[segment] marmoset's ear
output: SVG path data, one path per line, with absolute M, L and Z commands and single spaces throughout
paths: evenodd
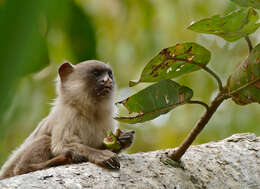
M 74 67 L 71 63 L 67 62 L 65 62 L 61 65 L 60 66 L 58 70 L 59 76 L 61 80 L 61 81 L 65 81 L 66 79 L 69 75 L 70 74 L 74 71 Z

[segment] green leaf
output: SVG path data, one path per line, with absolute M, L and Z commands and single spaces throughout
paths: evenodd
M 182 86 L 175 82 L 171 80 L 163 80 L 146 88 L 122 101 L 117 103 L 125 105 L 124 106 L 128 109 L 129 113 L 137 113 L 137 116 L 129 117 L 116 117 L 115 119 L 119 121 L 128 123 L 133 124 L 146 121 L 151 120 L 159 116 L 168 112 L 174 108 L 185 103 L 191 99 L 193 95 L 193 91 L 188 87 Z
M 0 127 L 1 131 L 0 135 L 3 133 L 4 127 L 2 123 L 4 112 L 6 112 L 12 101 L 18 81 L 24 76 L 26 75 L 40 70 L 49 64 L 48 50 L 44 36 L 44 26 L 43 22 L 45 13 L 47 12 L 48 2 L 44 0 L 35 1 L 33 0 L 26 0 L 22 1 L 18 0 L 9 0 L 0 2 L 0 55 L 1 59 L 0 80 L 0 99 L 4 99 L 0 103 Z
M 223 16 L 216 15 L 210 18 L 203 19 L 195 23 L 188 27 L 190 30 L 201 33 L 213 34 L 223 38 L 228 41 L 232 42 L 237 40 L 250 34 L 256 31 L 260 25 L 260 24 L 255 22 L 259 19 L 258 13 L 252 8 L 247 9 L 249 10 L 243 9 L 233 12 L 229 15 Z
M 74 62 L 81 62 L 85 60 L 92 59 L 97 59 L 96 50 L 96 35 L 95 37 L 96 30 L 93 23 L 92 24 L 92 19 L 89 15 L 80 4 L 76 1 L 66 0 L 62 1 L 62 3 L 58 0 L 55 0 L 48 2 L 51 9 L 51 12 L 47 15 L 50 32 L 52 29 L 60 31 L 64 34 L 65 44 L 68 45 L 69 54 L 64 55 L 69 57 L 62 57 L 68 59 Z
M 252 51 L 246 60 L 242 63 L 239 66 L 231 76 L 229 77 L 227 86 L 229 91 L 232 95 L 232 99 L 238 104 L 240 105 L 244 105 L 255 102 L 260 103 L 260 44 L 258 44 Z M 242 88 L 244 89 L 240 90 L 238 90 Z
M 190 42 L 192 43 L 180 43 L 168 48 L 166 48 L 159 52 L 153 59 L 148 62 L 143 71 L 140 78 L 138 82 L 130 81 L 129 86 L 133 86 L 141 82 L 154 82 L 166 79 L 171 79 L 200 69 L 208 63 L 210 59 L 210 52 L 205 48 L 201 46 L 196 43 Z
M 76 4 L 75 1 L 69 1 L 69 6 L 68 17 L 65 30 L 66 30 L 66 34 L 68 38 L 69 44 L 76 59 L 75 61 L 78 62 L 84 61 L 90 59 L 96 59 L 96 41 L 95 30 L 94 26 L 91 22 L 91 20 L 89 16 L 85 13 L 84 9 L 83 9 Z
M 230 0 L 233 2 L 241 6 L 246 7 L 253 7 L 259 9 L 260 9 L 260 0 Z

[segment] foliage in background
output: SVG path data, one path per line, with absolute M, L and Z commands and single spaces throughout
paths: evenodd
M 126 88 L 130 79 L 137 78 L 141 70 L 153 55 L 166 46 L 171 46 L 178 42 L 195 41 L 203 45 L 213 53 L 210 66 L 223 75 L 224 79 L 228 78 L 229 73 L 244 59 L 248 51 L 243 40 L 231 43 L 227 43 L 219 38 L 207 35 L 197 35 L 193 32 L 185 29 L 192 21 L 222 13 L 228 13 L 236 9 L 236 5 L 227 0 L 214 1 L 194 0 L 171 1 L 129 0 L 124 1 L 114 0 L 109 1 L 103 0 L 99 1 L 91 0 L 77 0 L 75 4 L 68 5 L 73 1 L 45 1 L 40 0 L 36 3 L 31 0 L 26 0 L 22 3 L 17 0 L 0 0 L 1 11 L 0 18 L 2 25 L 3 13 L 3 2 L 16 4 L 21 13 L 17 12 L 14 16 L 21 15 L 15 19 L 22 19 L 27 15 L 33 14 L 33 10 L 48 11 L 40 14 L 40 21 L 32 23 L 39 26 L 41 35 L 47 46 L 50 65 L 37 74 L 30 74 L 19 80 L 15 80 L 14 90 L 8 93 L 14 95 L 9 98 L 11 106 L 2 107 L 7 101 L 7 90 L 0 89 L 2 99 L 0 108 L 4 111 L 1 127 L 5 132 L 1 130 L 0 143 L 0 165 L 14 148 L 20 144 L 36 126 L 40 120 L 48 114 L 52 100 L 55 96 L 54 82 L 56 75 L 57 66 L 64 60 L 69 60 L 73 63 L 90 58 L 96 58 L 110 63 L 114 70 L 118 88 L 117 100 L 121 100 L 144 87 L 146 85 L 140 84 L 133 89 Z M 143 127 L 136 127 L 136 142 L 129 152 L 146 151 L 177 146 L 184 138 L 201 113 L 202 108 L 191 105 L 177 107 L 171 115 L 164 115 L 153 121 L 145 123 Z M 254 132 L 260 135 L 259 121 L 259 106 L 252 104 L 242 108 L 235 106 L 231 103 L 225 103 L 220 109 L 209 125 L 196 142 L 200 143 L 223 138 L 237 132 Z M 13 36 L 22 38 L 22 32 L 23 27 L 27 28 L 31 19 L 36 19 L 37 17 L 22 20 L 19 26 L 9 19 L 13 18 L 8 16 L 6 22 L 13 25 L 14 30 L 6 29 L 1 26 L 0 37 L 1 54 L 0 58 L 1 64 L 1 84 L 11 88 L 11 77 L 18 72 L 16 63 L 12 64 L 1 58 L 8 55 L 4 53 L 8 44 L 14 49 L 9 56 L 16 60 L 15 54 L 23 51 L 25 44 L 33 46 L 31 36 L 22 43 L 14 39 L 19 46 L 8 43 L 12 38 L 6 38 L 4 32 L 8 34 L 13 30 Z M 216 89 L 214 82 L 203 72 L 194 72 L 175 80 L 182 85 L 193 88 L 195 92 L 193 98 L 209 102 Z M 73 5 L 80 11 L 77 16 L 71 16 L 70 12 Z M 256 33 L 252 38 L 254 42 L 260 42 Z M 120 127 L 129 128 L 127 124 L 120 124 Z M 84 40 L 78 36 L 86 34 Z M 73 41 L 76 42 L 81 45 L 72 45 Z M 71 33 L 76 39 L 69 38 Z M 123 114 L 124 110 L 120 108 L 119 112 Z M 79 52 L 75 53 L 76 48 L 80 48 Z M 3 81 L 3 73 L 7 75 Z M 81 14 L 84 18 L 78 19 Z M 31 6 L 26 9 L 26 4 Z M 39 62 L 33 62 L 39 66 Z M 46 5 L 40 7 L 41 3 Z M 17 7 L 13 5 L 10 9 Z M 25 62 L 29 65 L 33 63 Z M 19 65 L 24 68 L 23 64 Z
M 0 10 L 0 55 L 1 59 L 0 80 L 1 91 L 0 96 L 1 101 L 0 104 L 0 120 L 2 120 L 5 111 L 9 106 L 14 95 L 17 82 L 23 76 L 39 70 L 46 66 L 49 63 L 46 43 L 43 38 L 40 32 L 38 23 L 39 23 L 42 12 L 45 11 L 46 1 L 17 1 L 12 0 L 8 1 L 4 1 L 1 5 Z M 2 131 L 6 128 L 0 123 L 0 128 Z M 2 135 L 4 132 L 1 132 Z

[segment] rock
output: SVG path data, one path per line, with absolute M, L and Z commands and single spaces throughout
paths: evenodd
M 61 166 L 35 172 L 6 179 L 0 181 L 0 188 L 21 188 L 28 189 L 33 188 L 52 189 L 63 189 L 67 188 L 71 189 L 96 188 L 100 189 L 134 188 L 149 189 L 154 188 L 158 189 L 162 188 L 191 189 L 195 188 L 226 189 L 230 188 L 243 189 L 260 189 L 260 138 L 251 133 L 237 134 L 221 141 L 209 143 L 191 147 L 182 158 L 182 166 L 178 167 L 172 166 L 161 161 L 161 157 L 165 157 L 165 152 L 173 149 L 142 153 L 130 154 L 120 154 L 121 167 L 119 171 L 107 170 L 90 163 L 75 164 L 67 166 Z

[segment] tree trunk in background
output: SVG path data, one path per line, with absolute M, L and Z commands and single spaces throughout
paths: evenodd
M 90 188 L 103 188 L 107 189 L 124 188 L 139 188 L 143 189 L 160 188 L 190 189 L 195 188 L 223 189 L 227 188 L 244 189 L 260 189 L 260 138 L 252 134 L 244 133 L 246 134 L 236 134 L 224 140 L 191 147 L 183 157 L 184 168 L 174 167 L 170 165 L 166 165 L 160 161 L 160 157 L 164 156 L 164 151 L 157 151 L 145 153 L 140 153 L 128 155 L 124 154 L 120 154 L 121 166 L 120 171 L 116 171 L 106 170 L 90 163 L 86 163 L 74 165 L 61 166 L 31 173 L 3 180 L 0 181 L 0 188 L 22 188 L 26 189 L 33 188 L 40 188 L 44 189 L 49 188 L 58 189 L 69 188 L 73 189 Z

